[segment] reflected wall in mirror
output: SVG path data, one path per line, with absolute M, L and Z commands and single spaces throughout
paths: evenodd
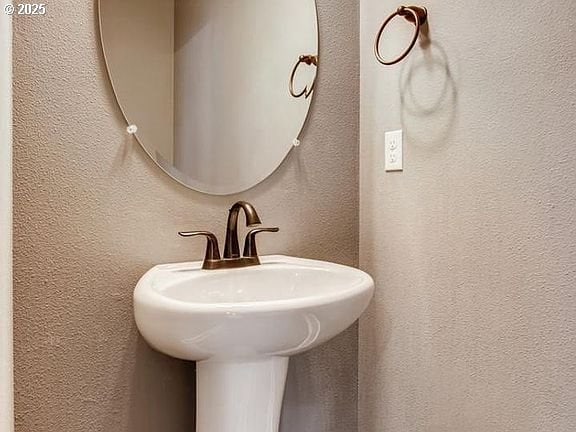
M 99 0 L 100 29 L 107 68 L 117 100 L 128 123 L 138 126 L 136 137 L 148 154 L 172 177 L 191 188 L 207 193 L 224 195 L 243 191 L 259 183 L 275 171 L 291 149 L 306 120 L 312 98 L 318 60 L 318 32 L 315 0 Z

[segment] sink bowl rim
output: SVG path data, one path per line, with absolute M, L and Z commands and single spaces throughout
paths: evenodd
M 202 262 L 200 261 L 156 265 L 147 271 L 138 282 L 133 295 L 135 304 L 143 305 L 168 311 L 200 314 L 229 313 L 264 313 L 297 310 L 337 303 L 358 296 L 367 295 L 371 296 L 374 288 L 374 282 L 371 276 L 361 270 L 354 267 L 324 261 L 280 255 L 268 255 L 260 257 L 262 264 L 289 264 L 312 268 L 334 269 L 357 276 L 358 280 L 346 287 L 337 289 L 334 293 L 284 299 L 237 302 L 223 302 L 219 303 L 193 302 L 175 299 L 162 294 L 157 287 L 150 287 L 150 280 L 158 272 L 164 270 L 192 270 L 203 272 L 208 275 L 214 272 L 227 273 L 239 272 L 244 269 L 208 270 L 201 270 Z M 248 269 L 256 269 L 255 266 Z

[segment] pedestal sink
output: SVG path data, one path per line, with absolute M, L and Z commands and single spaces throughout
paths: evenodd
M 282 256 L 263 256 L 259 266 L 220 270 L 201 270 L 202 262 L 160 265 L 152 268 L 139 280 L 134 293 L 134 307 L 137 326 L 148 343 L 157 350 L 170 356 L 197 362 L 197 432 L 277 432 L 288 364 L 289 356 L 309 350 L 342 332 L 361 316 L 372 296 L 374 284 L 371 277 L 358 269 L 326 262 Z

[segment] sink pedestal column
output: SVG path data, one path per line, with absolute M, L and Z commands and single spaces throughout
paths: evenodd
M 282 402 L 283 398 L 289 358 L 285 357 L 265 357 L 267 358 L 244 360 L 209 360 L 197 362 L 197 421 L 196 432 L 278 432 Z

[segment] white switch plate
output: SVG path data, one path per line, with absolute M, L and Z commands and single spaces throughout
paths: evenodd
M 385 133 L 385 171 L 403 171 L 403 130 L 397 130 L 395 131 L 390 131 Z

